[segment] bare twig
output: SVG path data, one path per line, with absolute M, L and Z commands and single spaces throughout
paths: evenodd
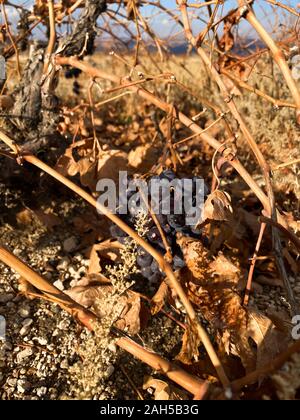
M 56 40 L 55 18 L 54 9 L 54 4 L 53 0 L 48 0 L 49 19 L 50 31 L 49 41 L 45 56 L 44 65 L 44 74 L 47 73 L 48 66 L 51 59 L 51 56 L 53 52 Z
M 246 288 L 243 304 L 246 306 L 248 305 L 251 292 L 252 280 L 259 250 L 260 248 L 264 233 L 266 227 L 266 223 L 262 222 L 260 228 L 260 230 L 256 245 L 254 254 L 251 260 L 250 268 L 249 270 Z

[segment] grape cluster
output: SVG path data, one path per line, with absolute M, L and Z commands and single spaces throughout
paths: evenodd
M 201 231 L 193 226 L 186 226 L 186 214 L 176 214 L 174 203 L 178 198 L 171 190 L 170 195 L 170 211 L 168 215 L 163 211 L 156 213 L 156 217 L 164 233 L 165 237 L 172 252 L 172 266 L 175 271 L 185 266 L 182 252 L 176 240 L 176 234 L 180 232 L 186 236 L 201 238 Z M 137 252 L 137 264 L 140 269 L 142 275 L 150 281 L 150 283 L 155 284 L 161 280 L 162 274 L 157 263 L 149 253 L 145 251 L 142 247 L 138 247 Z M 163 240 L 158 228 L 150 214 L 147 221 L 147 232 L 144 238 L 157 250 L 164 255 L 166 251 Z M 136 221 L 136 212 L 135 205 L 130 203 L 130 199 L 136 192 L 127 191 L 128 210 L 127 214 L 119 214 L 119 217 L 131 227 L 134 228 Z M 127 234 L 120 229 L 117 225 L 112 225 L 110 228 L 111 235 L 122 243 L 126 243 Z M 176 177 L 175 173 L 170 170 L 165 170 L 159 176 L 155 176 L 150 179 L 148 183 L 155 179 L 173 181 Z M 195 197 L 197 193 L 196 182 L 198 178 L 194 177 L 192 181 L 193 190 L 191 196 L 191 204 L 195 205 Z M 162 209 L 163 204 L 165 197 L 159 196 L 159 209 Z M 208 194 L 208 190 L 205 188 L 205 194 Z M 147 196 L 148 200 L 152 197 Z

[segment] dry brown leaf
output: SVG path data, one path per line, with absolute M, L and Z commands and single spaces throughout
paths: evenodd
M 151 169 L 151 168 L 157 161 L 158 156 L 153 147 L 152 144 L 144 144 L 146 145 L 141 145 L 134 149 L 129 152 L 128 157 L 128 161 L 129 165 L 133 167 L 133 168 L 140 169 L 144 172 L 146 172 Z
M 79 171 L 82 185 L 89 187 L 92 192 L 96 192 L 96 186 L 99 180 L 106 178 L 115 181 L 117 184 L 119 177 L 119 171 L 128 171 L 128 167 L 127 154 L 119 150 L 113 150 L 111 151 L 103 152 L 96 158 L 92 155 L 85 157 L 78 162 Z
M 33 215 L 32 211 L 27 208 L 25 208 L 16 214 L 16 219 L 18 224 L 21 225 L 27 225 L 32 224 L 33 219 Z
M 157 400 L 168 400 L 170 399 L 171 391 L 169 385 L 165 382 L 161 380 L 153 378 L 152 376 L 147 376 L 144 380 L 143 388 L 144 390 L 148 390 L 149 388 L 153 388 L 154 390 L 154 399 Z
M 274 358 L 282 351 L 285 349 L 288 343 L 288 338 L 286 334 L 278 330 L 270 319 L 261 313 L 253 310 L 249 310 L 248 313 L 249 318 L 247 327 L 249 336 L 254 340 L 257 346 L 257 360 L 256 367 L 257 369 L 261 367 Z
M 210 220 L 225 221 L 229 220 L 230 215 L 232 214 L 233 210 L 231 206 L 231 200 L 230 196 L 227 192 L 216 190 L 208 196 L 204 204 L 203 213 L 202 211 L 201 223 L 208 219 Z
M 203 245 L 202 241 L 198 241 L 189 237 L 182 236 L 178 235 L 177 240 L 178 245 L 181 247 L 183 254 L 185 262 L 187 266 L 194 276 L 194 277 L 198 279 L 204 279 L 208 265 L 208 251 Z
M 137 334 L 140 330 L 141 324 L 140 316 L 141 308 L 141 300 L 139 295 L 133 292 L 129 291 L 119 299 L 119 304 L 125 304 L 121 314 L 116 322 L 116 325 L 119 329 L 128 331 L 129 333 L 133 335 Z
M 119 259 L 119 251 L 121 247 L 120 243 L 117 241 L 106 240 L 106 241 L 93 245 L 90 252 L 90 262 L 88 272 L 90 274 L 96 274 L 101 272 L 102 270 L 101 266 L 100 261 L 101 256 L 107 260 L 115 262 Z
M 112 285 L 103 284 L 99 286 L 78 286 L 64 292 L 75 301 L 86 308 L 92 308 L 93 310 L 100 319 L 105 316 L 111 314 L 114 310 L 115 305 L 112 306 L 107 303 L 107 298 L 112 290 Z M 131 291 L 129 291 L 118 297 L 117 303 L 119 316 L 115 323 L 118 328 L 126 331 L 133 335 L 137 334 L 139 332 L 141 325 L 140 319 L 141 303 L 139 295 Z
M 92 307 L 95 303 L 96 299 L 100 300 L 110 291 L 112 286 L 110 285 L 92 286 L 88 285 L 86 286 L 76 286 L 69 290 L 65 291 L 66 294 L 71 297 L 74 301 L 83 306 L 87 308 Z M 105 313 L 98 313 L 101 318 Z
M 181 281 L 191 302 L 199 308 L 206 319 L 216 331 L 216 338 L 221 350 L 228 354 L 232 354 L 240 358 L 248 373 L 260 366 L 267 360 L 269 356 L 273 357 L 277 353 L 283 339 L 282 333 L 277 330 L 271 320 L 264 316 L 252 311 L 248 313 L 242 305 L 240 296 L 236 292 L 240 271 L 228 258 L 221 254 L 214 261 L 210 261 L 203 245 L 197 241 L 184 239 L 181 244 L 187 265 L 185 269 L 181 270 Z M 184 337 L 181 361 L 187 363 L 188 357 L 192 354 L 190 350 L 192 342 L 191 342 L 188 331 Z M 253 340 L 251 344 L 250 338 Z
M 42 210 L 31 210 L 30 208 L 26 208 L 17 213 L 16 218 L 18 224 L 23 225 L 30 225 L 32 224 L 35 217 L 48 229 L 51 230 L 52 228 L 61 224 L 61 219 L 57 216 L 50 212 L 50 211 L 47 213 Z
M 151 300 L 151 315 L 155 315 L 162 309 L 165 304 L 168 295 L 169 289 L 167 284 L 163 281 L 160 285 L 159 288 Z
M 73 146 L 67 148 L 64 154 L 59 159 L 56 165 L 55 169 L 64 176 L 74 176 L 78 173 L 79 169 L 77 162 L 74 160 L 73 153 Z
M 256 277 L 255 278 L 255 282 L 264 285 L 266 285 L 274 287 L 283 287 L 283 283 L 281 279 L 280 278 L 268 277 L 264 275 L 260 275 Z
M 61 224 L 62 222 L 60 218 L 54 214 L 50 212 L 45 212 L 41 210 L 34 210 L 34 214 L 37 216 L 41 223 L 49 229 L 51 230 L 52 228 Z
M 217 273 L 215 274 L 226 276 L 231 276 L 235 277 L 239 272 L 240 274 L 240 269 L 235 265 L 226 257 L 221 253 L 220 253 L 214 261 L 209 264 L 210 269 L 212 270 L 212 274 Z
M 183 335 L 182 340 L 182 347 L 179 354 L 175 358 L 185 364 L 191 364 L 195 361 L 198 362 L 199 351 L 198 349 L 201 341 L 198 332 L 197 326 L 191 323 L 189 323 Z
M 87 186 L 93 192 L 95 192 L 97 183 L 100 179 L 106 178 L 111 179 L 117 182 L 119 177 L 119 171 L 128 171 L 128 165 L 127 154 L 119 150 L 103 151 L 96 157 L 88 142 L 79 143 L 78 148 L 74 145 L 68 148 L 63 156 L 61 156 L 56 165 L 56 170 L 65 176 L 74 176 L 79 172 L 82 185 Z M 76 162 L 73 156 L 73 150 L 76 149 L 78 153 L 83 157 Z

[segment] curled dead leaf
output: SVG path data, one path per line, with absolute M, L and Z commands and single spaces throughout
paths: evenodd
M 171 391 L 169 385 L 165 382 L 161 380 L 153 378 L 152 376 L 147 376 L 144 380 L 143 388 L 144 390 L 148 390 L 149 388 L 153 388 L 154 390 L 154 399 L 157 400 L 169 400 L 170 398 Z
M 134 335 L 139 332 L 141 325 L 140 319 L 141 303 L 139 295 L 129 290 L 121 296 L 118 296 L 118 300 L 117 305 L 108 303 L 110 299 L 109 296 L 112 291 L 112 285 L 103 284 L 99 286 L 78 286 L 64 292 L 75 301 L 84 307 L 92 309 L 100 319 L 106 316 L 110 316 L 114 319 L 116 306 L 117 306 L 118 317 L 114 325 L 121 330 L 125 330 L 131 334 Z M 113 303 L 113 295 L 111 300 Z
M 199 346 L 201 341 L 199 335 L 198 330 L 196 325 L 192 323 L 189 323 L 183 335 L 182 340 L 182 347 L 179 354 L 175 358 L 185 364 L 191 364 L 195 361 L 198 362 L 199 350 Z
M 225 221 L 229 220 L 229 218 L 233 211 L 231 204 L 231 199 L 230 195 L 226 192 L 218 190 L 215 190 L 213 193 L 209 194 L 205 202 L 202 214 L 201 223 L 208 219 L 210 220 Z
M 134 168 L 141 169 L 145 172 L 146 172 L 151 169 L 151 168 L 157 161 L 158 156 L 156 152 L 155 154 L 155 150 L 151 144 L 144 144 L 146 145 L 141 145 L 130 151 L 128 155 L 128 164 Z
M 205 279 L 206 272 L 208 265 L 208 251 L 205 247 L 201 241 L 182 236 L 178 236 L 177 241 L 178 245 L 181 247 L 186 265 L 196 279 Z
M 168 295 L 169 289 L 167 284 L 163 281 L 159 287 L 159 288 L 151 300 L 151 313 L 152 315 L 156 315 L 162 309 L 165 304 Z
M 96 244 L 91 247 L 90 256 L 90 260 L 88 272 L 90 274 L 96 274 L 101 272 L 102 268 L 100 262 L 102 256 L 105 260 L 109 260 L 115 263 L 119 258 L 119 253 L 121 246 L 119 242 L 117 241 L 106 240 L 106 241 Z

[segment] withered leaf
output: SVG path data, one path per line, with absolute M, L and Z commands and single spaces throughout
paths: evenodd
M 257 369 L 265 365 L 268 361 L 273 359 L 277 355 L 288 345 L 288 338 L 287 334 L 283 332 L 278 330 L 270 319 L 261 313 L 250 309 L 248 313 L 249 318 L 247 327 L 249 336 L 254 340 L 257 346 L 257 360 L 256 367 Z
M 130 151 L 128 155 L 128 162 L 131 167 L 139 169 L 140 168 L 143 172 L 147 172 L 157 161 L 157 155 L 155 152 L 155 150 L 151 144 L 144 144 L 146 145 L 141 145 Z
M 189 323 L 183 335 L 182 340 L 182 347 L 179 354 L 175 358 L 185 364 L 190 364 L 194 362 L 194 361 L 198 361 L 199 352 L 198 348 L 201 342 L 198 331 L 197 326 L 193 323 Z
M 35 215 L 36 215 L 43 225 L 47 227 L 47 228 L 51 230 L 52 228 L 61 224 L 61 219 L 56 215 L 50 212 L 45 212 L 41 210 L 34 210 Z
M 236 265 L 235 265 L 226 257 L 221 253 L 220 253 L 214 261 L 209 264 L 210 269 L 215 273 L 227 276 L 234 276 L 241 271 L 240 270 Z
M 46 212 L 40 209 L 33 210 L 28 208 L 26 208 L 17 213 L 16 218 L 18 224 L 23 225 L 28 225 L 32 224 L 35 217 L 48 229 L 51 230 L 52 228 L 61 224 L 61 219 L 50 211 Z
M 126 153 L 119 150 L 109 150 L 111 151 L 101 152 L 101 154 L 95 158 L 92 154 L 78 161 L 78 164 L 81 182 L 83 185 L 88 187 L 92 192 L 96 192 L 96 186 L 99 180 L 106 178 L 115 181 L 117 184 L 119 177 L 119 172 L 128 170 L 128 164 L 127 157 Z
M 155 315 L 162 309 L 165 304 L 168 294 L 169 289 L 167 284 L 163 281 L 160 285 L 159 288 L 151 300 L 151 315 Z
M 187 266 L 196 279 L 205 278 L 206 272 L 208 265 L 208 250 L 206 249 L 201 241 L 182 236 L 178 236 L 177 241 L 182 250 L 185 262 Z
M 21 225 L 27 225 L 31 224 L 33 219 L 33 215 L 32 211 L 27 208 L 24 209 L 17 213 L 16 218 L 18 224 Z
M 100 262 L 100 258 L 102 255 L 106 260 L 110 260 L 115 263 L 119 257 L 119 251 L 121 247 L 118 241 L 114 241 L 106 240 L 106 241 L 93 245 L 90 252 L 90 262 L 88 272 L 90 274 L 96 273 L 100 273 L 102 270 Z
M 129 290 L 118 298 L 117 304 L 110 305 L 109 300 L 109 296 L 112 291 L 112 285 L 103 284 L 99 286 L 76 286 L 70 290 L 64 292 L 68 295 L 75 301 L 84 307 L 91 308 L 100 319 L 107 315 L 115 316 L 114 311 L 116 307 L 119 315 L 115 323 L 115 324 L 119 329 L 128 331 L 129 333 L 134 335 L 139 332 L 141 324 L 140 319 L 141 303 L 139 295 Z
M 165 382 L 161 380 L 153 378 L 152 376 L 147 376 L 144 380 L 143 389 L 146 390 L 150 388 L 154 388 L 154 399 L 157 400 L 169 400 L 170 398 L 171 391 L 169 385 Z
M 230 215 L 232 214 L 233 210 L 231 206 L 231 199 L 230 195 L 226 192 L 218 190 L 216 190 L 208 196 L 204 204 L 204 207 L 202 213 L 201 223 L 208 219 L 210 220 L 225 221 L 229 220 Z
M 60 173 L 65 176 L 74 176 L 78 173 L 79 169 L 78 165 L 73 156 L 73 146 L 67 148 L 64 154 L 59 159 L 56 165 L 55 169 Z

